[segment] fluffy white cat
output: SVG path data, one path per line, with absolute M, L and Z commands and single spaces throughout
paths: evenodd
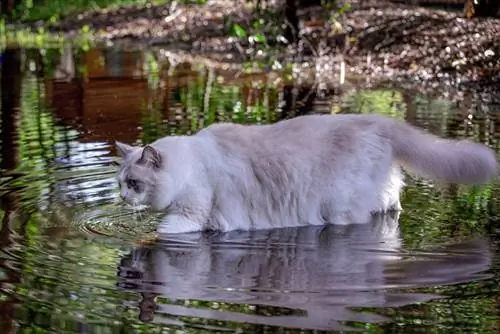
M 162 138 L 143 148 L 116 142 L 117 149 L 123 160 L 117 174 L 122 199 L 131 205 L 147 205 L 154 210 L 162 210 L 167 214 L 157 229 L 158 233 L 182 233 L 206 230 L 249 230 L 308 225 L 363 223 L 369 222 L 373 213 L 401 209 L 399 197 L 404 183 L 401 168 L 432 180 L 461 183 L 487 183 L 496 175 L 497 163 L 494 151 L 484 145 L 472 142 L 443 139 L 422 131 L 402 121 L 377 115 L 312 115 L 299 117 L 269 125 L 242 125 L 227 123 L 214 124 L 190 136 L 171 136 Z

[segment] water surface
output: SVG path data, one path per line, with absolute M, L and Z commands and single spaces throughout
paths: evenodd
M 498 217 L 500 200 L 497 183 L 486 187 L 468 187 L 432 184 L 423 180 L 408 179 L 401 215 L 378 216 L 368 225 L 292 228 L 269 231 L 185 235 L 151 245 L 140 245 L 135 242 L 152 232 L 159 217 L 131 211 L 120 203 L 114 176 L 114 140 L 145 145 L 164 135 L 189 134 L 214 122 L 267 123 L 308 113 L 381 113 L 411 122 L 446 137 L 473 138 L 497 149 L 500 136 L 500 100 L 497 94 L 474 91 L 458 91 L 445 87 L 426 92 L 406 84 L 375 84 L 367 80 L 354 80 L 332 90 L 322 90 L 320 85 L 301 84 L 291 73 L 248 74 L 233 68 L 209 67 L 204 63 L 188 63 L 159 50 L 129 51 L 114 49 L 73 49 L 69 46 L 62 49 L 8 49 L 2 53 L 2 97 L 0 198 L 2 226 L 0 232 L 0 322 L 2 333 L 44 333 L 161 333 L 178 328 L 188 332 L 297 332 L 305 330 L 392 332 L 497 332 L 500 319 L 498 311 L 500 267 Z

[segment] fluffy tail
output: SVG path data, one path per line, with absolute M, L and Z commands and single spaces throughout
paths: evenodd
M 424 177 L 428 177 L 437 181 L 443 181 L 455 183 L 478 184 L 487 183 L 496 176 L 497 168 L 497 162 L 495 152 L 484 145 L 464 140 L 460 141 L 440 138 L 425 132 L 405 123 L 397 121 L 384 129 L 391 141 L 394 155 L 397 160 L 410 171 Z

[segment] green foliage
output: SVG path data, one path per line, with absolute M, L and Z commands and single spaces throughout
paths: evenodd
M 5 26 L 1 20 L 0 21 L 0 43 L 0 51 L 4 50 L 7 46 L 12 45 L 19 45 L 25 47 L 36 47 L 40 48 L 45 47 L 56 47 L 61 46 L 64 42 L 64 38 L 62 35 L 49 33 L 43 29 L 39 29 L 38 31 L 32 31 L 28 29 L 17 30 L 13 31 L 11 30 L 7 30 Z
M 246 31 L 238 24 L 237 23 L 233 23 L 232 28 L 232 34 L 235 36 L 242 38 L 242 37 L 246 37 L 247 35 Z
M 7 30 L 6 29 L 6 24 L 4 19 L 2 18 L 0 18 L 0 36 L 5 36 Z
M 353 113 L 373 113 L 382 114 L 399 118 L 403 118 L 405 111 L 403 102 L 403 98 L 400 92 L 388 90 L 383 90 L 360 90 L 345 98 L 344 102 L 346 109 Z
M 7 29 L 0 19 L 0 31 L 1 33 L 3 28 L 3 34 L 0 33 L 0 52 L 10 46 L 17 46 L 25 48 L 35 48 L 51 50 L 62 48 L 62 46 L 69 42 L 62 33 L 56 33 L 50 32 L 42 27 L 38 28 L 37 30 L 23 29 Z M 71 40 L 72 45 L 76 48 L 87 50 L 94 44 L 94 39 L 92 33 L 82 28 L 82 32 Z
M 169 101 L 179 107 L 169 112 L 174 113 L 182 111 L 175 120 L 168 121 L 164 118 L 174 118 L 173 115 L 166 115 L 165 106 L 158 101 L 143 101 L 143 115 L 141 125 L 141 143 L 149 143 L 162 136 L 169 135 L 193 133 L 215 122 L 226 121 L 241 123 L 270 123 L 276 119 L 276 114 L 271 111 L 277 109 L 277 96 L 278 92 L 276 87 L 262 83 L 250 82 L 239 85 L 226 83 L 211 70 L 200 70 L 199 75 L 189 79 L 185 86 L 179 87 L 174 91 L 166 92 L 170 97 Z M 162 65 L 155 62 L 149 80 L 153 77 L 155 82 L 163 80 L 175 80 L 175 71 L 170 78 L 157 77 Z M 245 100 L 244 90 L 251 87 L 259 90 L 263 93 L 255 97 L 250 103 Z
M 339 6 L 338 1 L 333 1 L 323 0 L 323 6 L 325 10 L 324 13 L 325 19 L 329 22 L 330 26 L 333 31 L 340 31 L 342 28 L 340 21 L 343 14 L 351 9 L 351 5 L 350 5 L 349 1 L 342 1 L 342 5 Z
M 70 1 L 60 0 L 43 1 L 23 0 L 20 5 L 16 10 L 14 14 L 14 18 L 24 21 L 33 21 L 42 20 L 53 24 L 63 17 L 72 14 L 90 10 L 95 10 L 105 8 L 109 8 L 127 5 L 144 5 L 148 3 L 155 3 L 159 4 L 168 2 L 170 0 L 157 0 L 153 1 L 145 0 L 74 0 Z

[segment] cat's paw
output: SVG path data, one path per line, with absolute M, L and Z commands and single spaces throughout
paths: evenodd
M 157 228 L 156 232 L 159 234 L 175 234 L 186 233 L 197 232 L 201 231 L 201 224 L 190 220 L 185 217 L 177 215 L 168 215 L 164 220 Z

